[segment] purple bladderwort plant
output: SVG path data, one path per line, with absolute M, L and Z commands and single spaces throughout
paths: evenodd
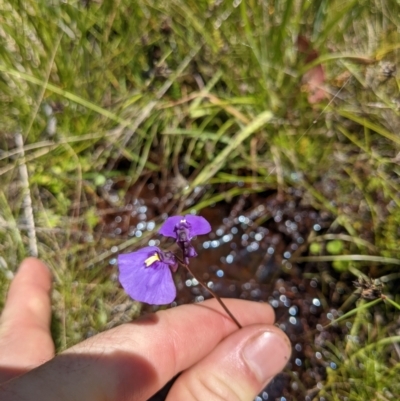
M 122 254 L 118 256 L 119 276 L 119 280 L 122 286 L 130 297 L 138 301 L 156 305 L 162 305 L 170 303 L 176 298 L 176 289 L 172 275 L 178 268 L 178 263 L 182 265 L 211 295 L 215 297 L 222 307 L 236 324 L 240 328 L 242 327 L 223 302 L 220 297 L 209 288 L 193 274 L 189 266 L 189 259 L 198 256 L 191 242 L 194 236 L 205 234 L 211 232 L 211 227 L 207 220 L 200 216 L 187 215 L 185 216 L 175 216 L 168 218 L 160 229 L 159 233 L 165 236 L 174 238 L 182 253 L 182 259 L 170 251 L 165 252 L 157 247 L 152 246 L 146 247 L 134 252 L 126 254 Z

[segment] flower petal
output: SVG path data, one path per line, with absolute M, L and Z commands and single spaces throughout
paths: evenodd
M 163 225 L 159 231 L 160 234 L 177 239 L 177 235 L 175 231 L 174 231 L 177 224 L 179 224 L 182 220 L 186 220 L 190 225 L 191 227 L 189 231 L 191 237 L 198 235 L 206 234 L 211 231 L 211 227 L 208 221 L 204 217 L 200 216 L 188 215 L 183 216 L 173 216 L 168 218 Z
M 159 233 L 165 236 L 170 237 L 177 238 L 177 235 L 175 231 L 174 232 L 175 227 L 179 222 L 185 218 L 186 217 L 180 216 L 174 216 L 167 218 L 167 219 L 161 228 L 160 227 Z
M 156 305 L 162 305 L 170 303 L 176 298 L 176 289 L 169 266 L 159 261 L 155 261 L 147 267 L 145 261 L 156 254 L 156 252 L 160 252 L 159 248 L 155 247 L 146 247 L 138 251 L 127 254 L 118 255 L 118 262 L 120 274 L 119 281 L 129 296 L 138 301 Z
M 209 233 L 211 231 L 211 227 L 208 221 L 203 217 L 201 216 L 187 215 L 183 218 L 185 218 L 187 222 L 191 225 L 190 232 L 191 236 L 193 236 L 205 234 Z

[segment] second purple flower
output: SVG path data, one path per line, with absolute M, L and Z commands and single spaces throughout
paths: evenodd
M 161 228 L 159 232 L 162 235 L 174 238 L 181 249 L 184 257 L 185 263 L 188 264 L 188 258 L 192 258 L 198 256 L 190 240 L 195 236 L 205 234 L 211 231 L 211 227 L 207 220 L 200 216 L 186 215 L 184 216 L 174 216 L 167 219 Z

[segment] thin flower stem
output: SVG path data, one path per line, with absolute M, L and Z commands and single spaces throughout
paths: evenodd
M 203 281 L 199 280 L 186 263 L 183 263 L 183 261 L 180 261 L 181 263 L 188 271 L 199 283 L 202 287 L 208 291 L 219 303 L 225 311 L 238 327 L 241 330 L 242 326 L 230 311 L 219 296 L 202 282 Z

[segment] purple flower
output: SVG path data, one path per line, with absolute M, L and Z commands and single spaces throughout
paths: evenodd
M 188 259 L 197 256 L 197 254 L 193 246 L 190 241 L 194 236 L 198 235 L 205 234 L 211 231 L 211 227 L 207 220 L 200 216 L 187 215 L 185 216 L 174 216 L 167 219 L 159 231 L 162 235 L 171 237 L 176 239 L 177 244 L 179 245 L 183 253 L 186 265 L 188 263 Z
M 177 242 L 184 241 L 189 241 L 195 236 L 209 233 L 211 231 L 211 227 L 207 220 L 200 216 L 187 215 L 185 216 L 177 216 L 169 217 L 165 222 L 158 233 L 162 234 L 162 235 L 175 238 Z
M 171 269 L 174 273 L 177 268 L 177 263 L 174 255 L 170 252 L 163 252 L 157 247 L 151 246 L 143 248 L 138 251 L 126 254 L 122 254 L 118 256 L 119 276 L 119 281 L 129 296 L 137 301 L 143 302 L 156 305 L 162 305 L 170 303 L 176 298 L 176 288 L 172 276 Z

